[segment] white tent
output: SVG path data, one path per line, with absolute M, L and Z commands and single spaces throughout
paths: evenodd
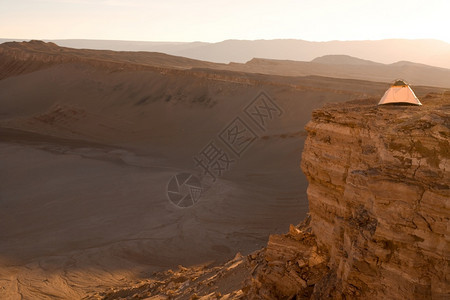
M 378 105 L 398 103 L 399 104 L 403 104 L 422 105 L 421 103 L 412 90 L 409 85 L 402 80 L 396 80 L 392 85 L 385 93 L 378 104 Z

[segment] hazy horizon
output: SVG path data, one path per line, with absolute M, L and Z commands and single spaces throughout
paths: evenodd
M 298 39 L 310 41 L 349 41 L 393 39 L 435 39 L 450 43 L 450 32 L 440 29 L 450 28 L 450 19 L 445 16 L 450 9 L 450 3 L 442 0 L 432 0 L 425 3 L 416 0 L 406 3 L 393 3 L 386 0 L 362 3 L 352 0 L 341 1 L 338 6 L 330 0 L 320 2 L 281 0 L 276 3 L 265 1 L 248 1 L 244 3 L 233 0 L 225 6 L 218 6 L 204 0 L 199 0 L 187 3 L 179 0 L 173 0 L 162 3 L 151 1 L 133 0 L 129 1 L 117 0 L 23 0 L 0 2 L 0 36 L 6 39 L 79 39 L 139 41 L 184 42 L 199 41 L 213 43 L 228 40 L 249 40 Z
M 272 38 L 264 39 L 266 38 L 256 39 L 244 39 L 230 38 L 214 42 L 198 40 L 184 41 L 179 41 L 173 40 L 169 41 L 157 40 L 142 40 L 120 39 L 107 39 L 85 38 L 49 38 L 41 37 L 43 38 L 23 37 L 6 37 L 0 36 L 0 41 L 10 40 L 13 41 L 25 41 L 38 40 L 51 42 L 54 41 L 71 41 L 69 40 L 77 41 L 75 40 L 84 41 L 101 41 L 124 42 L 134 42 L 157 43 L 167 43 L 165 44 L 176 43 L 183 44 L 196 43 L 215 44 L 230 41 L 277 41 L 275 40 L 285 41 L 292 40 L 309 42 L 314 43 L 343 42 L 367 42 L 397 40 L 425 41 L 427 40 L 432 41 L 442 42 L 450 45 L 450 41 L 445 41 L 440 39 L 432 38 L 391 38 L 371 39 L 349 40 L 339 40 L 335 39 L 329 40 L 309 40 L 298 38 Z

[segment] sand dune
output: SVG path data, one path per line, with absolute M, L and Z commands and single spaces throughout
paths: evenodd
M 299 169 L 300 157 L 304 139 L 303 127 L 309 119 L 311 111 L 327 102 L 337 102 L 358 98 L 381 97 L 387 84 L 364 81 L 317 77 L 287 77 L 208 69 L 200 63 L 171 57 L 162 63 L 159 54 L 142 54 L 144 62 L 126 53 L 62 49 L 46 43 L 13 45 L 18 49 L 0 52 L 0 65 L 9 67 L 1 72 L 0 87 L 0 298 L 80 298 L 111 286 L 125 286 L 156 271 L 177 266 L 226 261 L 239 252 L 246 254 L 265 245 L 269 233 L 284 232 L 290 224 L 302 219 L 307 212 L 306 181 Z M 214 182 L 209 181 L 195 165 L 193 158 L 212 140 L 221 145 L 219 135 L 238 116 L 254 131 L 256 139 L 240 157 L 231 155 L 235 161 L 230 169 Z M 167 184 L 172 177 L 181 172 L 189 172 L 205 179 L 205 189 L 197 205 L 184 209 L 175 206 L 167 199 Z M 245 113 L 245 108 L 264 90 L 283 111 L 268 121 L 264 128 L 259 128 Z M 416 90 L 419 98 L 433 89 L 419 86 Z M 203 69 L 185 69 L 195 63 Z

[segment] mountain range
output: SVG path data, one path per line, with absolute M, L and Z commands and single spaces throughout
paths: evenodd
M 366 80 L 380 82 L 391 82 L 396 79 L 401 78 L 413 85 L 417 85 L 441 87 L 450 87 L 450 69 L 432 66 L 403 60 L 388 64 L 381 63 L 348 55 L 325 55 L 316 57 L 309 61 L 302 61 L 260 58 L 252 58 L 244 63 L 235 62 L 227 63 L 218 63 L 199 59 L 189 58 L 189 55 L 181 56 L 170 55 L 162 52 L 171 52 L 169 48 L 173 49 L 178 48 L 175 52 L 192 51 L 196 49 L 193 44 L 179 43 L 131 43 L 127 48 L 148 47 L 158 48 L 161 52 L 135 51 L 120 51 L 84 49 L 82 52 L 75 48 L 61 47 L 52 42 L 31 41 L 31 43 L 5 42 L 0 45 L 0 53 L 16 52 L 15 55 L 38 56 L 45 53 L 44 60 L 36 59 L 36 64 L 43 64 L 47 66 L 51 64 L 50 58 L 59 62 L 64 61 L 68 62 L 86 58 L 91 61 L 97 60 L 125 64 L 129 67 L 133 65 L 137 69 L 162 67 L 167 66 L 178 69 L 209 69 L 286 76 L 322 76 L 336 78 Z M 106 46 L 113 48 L 115 42 L 107 43 L 109 41 L 80 41 L 76 44 L 80 46 L 84 45 L 92 48 Z M 7 65 L 9 58 L 2 61 L 3 66 L 0 76 L 5 72 L 10 76 L 11 74 Z M 119 42 L 115 45 L 126 48 L 124 42 Z M 24 70 L 33 70 L 33 66 L 28 66 Z M 254 48 L 255 52 L 266 50 Z M 246 54 L 244 50 L 236 55 Z M 15 69 L 15 73 L 21 69 Z M 317 54 L 323 52 L 318 50 Z M 199 51 L 197 56 L 201 56 Z
M 316 42 L 292 39 L 258 40 L 227 40 L 215 43 L 195 42 L 157 42 L 101 40 L 65 39 L 67 40 L 47 40 L 64 47 L 122 51 L 143 51 L 160 52 L 168 54 L 201 60 L 222 63 L 236 62 L 244 63 L 254 58 L 260 58 L 286 60 L 309 61 L 317 57 L 327 55 L 348 55 L 387 64 L 399 61 L 408 61 L 446 68 L 450 68 L 450 44 L 439 40 L 427 39 L 410 40 L 406 39 L 397 39 L 354 41 L 338 41 Z M 19 39 L 0 39 L 0 43 L 8 41 L 24 41 Z

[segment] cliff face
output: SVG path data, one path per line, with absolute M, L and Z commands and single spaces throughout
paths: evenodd
M 431 94 L 421 100 L 424 106 L 376 106 L 376 101 L 371 100 L 332 105 L 314 111 L 312 120 L 307 125 L 308 136 L 303 153 L 301 166 L 309 181 L 308 194 L 310 214 L 300 225 L 292 226 L 287 234 L 270 236 L 268 246 L 245 257 L 239 255 L 225 265 L 214 267 L 191 267 L 159 274 L 128 289 L 116 289 L 92 296 L 101 299 L 160 297 L 182 299 L 284 299 L 450 299 L 450 275 L 448 267 L 450 258 L 449 223 L 450 213 L 450 94 Z
M 312 120 L 307 125 L 308 136 L 303 153 L 301 166 L 309 181 L 308 196 L 310 211 L 310 220 L 297 228 L 292 227 L 289 234 L 279 236 L 271 236 L 267 248 L 252 259 L 259 264 L 252 282 L 247 288 L 248 295 L 284 298 L 290 297 L 323 299 L 327 297 L 341 298 L 400 299 L 444 299 L 450 295 L 450 273 L 448 267 L 450 255 L 449 230 L 450 206 L 450 95 L 430 95 L 424 99 L 424 106 L 389 106 L 377 107 L 373 101 L 333 105 L 314 111 Z

